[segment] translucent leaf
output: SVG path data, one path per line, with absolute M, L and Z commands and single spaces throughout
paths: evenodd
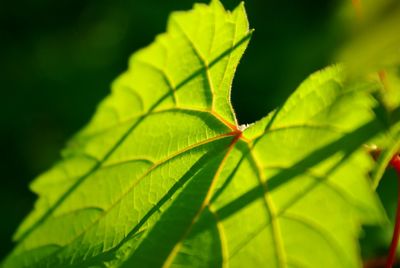
M 102 102 L 90 123 L 74 137 L 63 153 L 63 160 L 33 182 L 30 188 L 40 196 L 34 209 L 21 225 L 15 236 L 17 246 L 3 263 L 4 267 L 169 267 L 349 267 L 357 267 L 361 265 L 357 240 L 362 222 L 373 224 L 381 221 L 383 212 L 367 177 L 373 163 L 361 146 L 385 129 L 372 111 L 378 104 L 371 94 L 380 89 L 380 84 L 370 80 L 347 81 L 344 68 L 340 66 L 330 67 L 309 77 L 281 107 L 263 119 L 249 126 L 238 126 L 230 101 L 231 85 L 234 73 L 251 35 L 243 5 L 228 13 L 217 0 L 209 5 L 197 4 L 192 11 L 173 13 L 169 20 L 167 32 L 157 37 L 155 43 L 131 56 L 129 69 L 114 82 L 111 95 Z

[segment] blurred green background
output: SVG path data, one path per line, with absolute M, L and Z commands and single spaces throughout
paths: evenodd
M 1 95 L 0 116 L 1 128 L 0 137 L 1 159 L 0 210 L 2 214 L 0 224 L 0 259 L 12 249 L 11 236 L 20 221 L 32 208 L 35 198 L 28 188 L 29 182 L 41 172 L 47 169 L 61 157 L 59 153 L 68 139 L 86 123 L 94 112 L 97 103 L 108 94 L 110 82 L 127 68 L 127 61 L 130 54 L 151 42 L 156 34 L 164 31 L 168 15 L 171 11 L 190 9 L 194 0 L 122 0 L 110 1 L 100 0 L 62 1 L 39 0 L 35 1 L 3 1 L 0 5 L 0 67 Z M 256 29 L 251 43 L 240 65 L 233 85 L 232 100 L 240 123 L 250 123 L 259 119 L 281 103 L 307 75 L 331 63 L 334 56 L 349 35 L 350 24 L 355 18 L 354 14 L 349 15 L 351 0 L 247 0 L 246 5 L 251 26 Z M 222 0 L 226 7 L 232 8 L 240 2 L 232 0 Z

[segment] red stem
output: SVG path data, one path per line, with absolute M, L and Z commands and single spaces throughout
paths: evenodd
M 395 226 L 393 233 L 392 240 L 385 268 L 392 268 L 395 262 L 396 258 L 396 251 L 399 240 L 400 232 L 400 159 L 399 155 L 395 155 L 392 159 L 390 163 L 391 166 L 396 170 L 398 178 L 397 187 L 398 185 L 398 200 L 396 213 Z

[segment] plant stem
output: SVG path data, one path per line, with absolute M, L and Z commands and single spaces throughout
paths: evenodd
M 395 223 L 395 227 L 393 233 L 392 240 L 390 248 L 388 257 L 386 263 L 386 268 L 392 268 L 395 262 L 396 256 L 396 251 L 399 239 L 400 231 L 400 159 L 399 155 L 397 155 L 392 158 L 390 164 L 396 171 L 398 179 L 397 184 L 398 189 L 397 193 L 398 195 L 397 199 L 398 199 L 396 214 Z

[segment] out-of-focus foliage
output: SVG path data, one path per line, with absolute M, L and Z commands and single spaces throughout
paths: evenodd
M 368 71 L 379 71 L 386 68 L 400 65 L 400 32 L 399 28 L 400 22 L 400 1 L 362 1 L 362 8 L 359 12 L 358 25 L 354 29 L 354 34 L 352 38 L 341 51 L 339 60 L 347 63 L 353 76 Z
M 357 21 L 353 26 L 351 37 L 337 54 L 337 59 L 346 62 L 350 70 L 350 76 L 355 77 L 361 74 L 370 73 L 370 78 L 380 82 L 383 88 L 376 97 L 381 102 L 381 109 L 376 113 L 384 123 L 391 124 L 400 118 L 400 112 L 399 108 L 400 102 L 400 2 L 391 0 L 377 1 L 361 0 L 362 6 L 358 16 Z M 381 226 L 371 227 L 366 227 L 361 243 L 364 259 L 381 259 L 386 256 L 392 237 L 397 200 L 397 179 L 395 173 L 387 167 L 392 156 L 400 151 L 400 124 L 395 123 L 390 130 L 374 140 L 373 145 L 383 150 L 374 170 L 371 175 L 373 181 L 388 216 L 386 223 Z

